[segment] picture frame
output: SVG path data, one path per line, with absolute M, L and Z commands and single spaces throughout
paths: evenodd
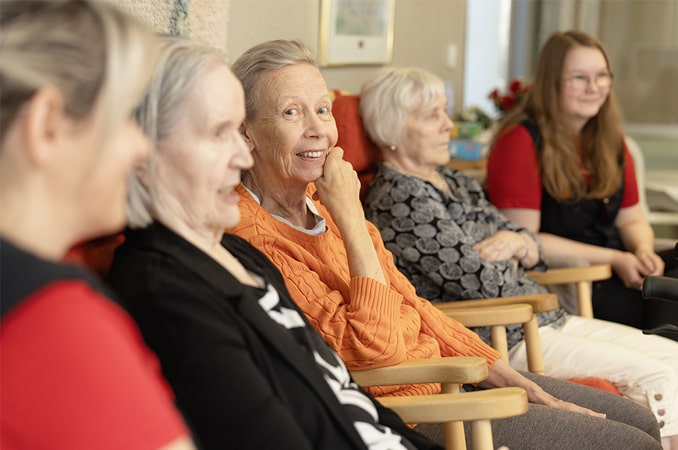
M 319 64 L 323 66 L 372 65 L 385 65 L 391 62 L 393 46 L 395 0 L 321 0 L 320 11 Z

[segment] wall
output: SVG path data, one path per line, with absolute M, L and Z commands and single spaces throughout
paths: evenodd
M 229 12 L 229 0 L 168 0 L 109 0 L 118 6 L 136 16 L 159 32 L 182 35 L 201 41 L 226 51 L 226 28 Z
M 393 61 L 392 65 L 401 66 L 412 65 L 430 70 L 445 80 L 453 80 L 455 85 L 455 105 L 461 105 L 463 73 L 466 0 L 396 0 Z M 233 60 L 249 47 L 266 40 L 280 38 L 297 38 L 303 40 L 317 53 L 318 46 L 319 0 L 230 0 L 229 20 L 227 29 L 228 55 Z M 381 66 L 324 67 L 322 71 L 330 88 L 357 92 L 363 82 L 374 74 Z M 457 68 L 453 70 L 447 68 L 447 44 L 456 44 L 458 51 Z

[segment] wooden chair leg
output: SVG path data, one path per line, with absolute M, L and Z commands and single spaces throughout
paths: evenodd
M 443 424 L 445 448 L 453 450 L 466 450 L 465 434 L 463 424 L 463 422 L 448 422 Z
M 494 449 L 491 424 L 490 420 L 476 420 L 471 422 L 471 436 L 472 450 L 492 450 Z
M 491 333 L 492 347 L 502 354 L 502 358 L 507 364 L 509 363 L 508 356 L 508 348 L 506 330 L 506 328 L 503 324 L 498 326 L 491 326 Z
M 533 315 L 532 319 L 524 324 L 525 345 L 527 356 L 528 370 L 532 373 L 544 375 L 544 362 L 537 320 L 536 315 Z
M 579 314 L 582 317 L 589 318 L 593 318 L 592 305 L 592 300 L 591 283 L 587 281 L 580 281 L 576 283 L 577 291 L 577 295 Z
M 447 422 L 443 424 L 443 429 L 445 445 L 445 449 L 460 450 L 466 450 L 465 432 L 464 429 L 463 422 L 459 421 L 457 422 Z M 441 383 L 441 393 L 446 394 L 460 394 L 460 388 L 459 384 L 451 383 Z

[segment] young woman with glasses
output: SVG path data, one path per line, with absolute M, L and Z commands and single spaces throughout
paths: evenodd
M 505 118 L 493 143 L 488 165 L 487 183 L 490 199 L 509 219 L 537 233 L 547 256 L 577 256 L 591 263 L 610 263 L 614 273 L 613 278 L 593 285 L 593 308 L 595 317 L 646 329 L 665 322 L 678 322 L 678 308 L 675 304 L 644 301 L 639 290 L 646 275 L 676 274 L 675 261 L 670 253 L 658 254 L 654 252 L 654 233 L 641 208 L 633 162 L 624 141 L 621 116 L 613 90 L 613 75 L 607 55 L 599 40 L 579 31 L 567 31 L 552 35 L 541 50 L 532 87 L 524 102 Z

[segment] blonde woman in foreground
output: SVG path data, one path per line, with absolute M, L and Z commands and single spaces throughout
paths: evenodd
M 3 1 L 0 5 L 0 289 L 2 319 L 0 326 L 0 449 L 24 449 L 113 450 L 194 449 L 188 431 L 174 405 L 172 393 L 160 374 L 155 356 L 147 349 L 132 320 L 107 297 L 106 288 L 85 271 L 58 263 L 68 249 L 78 241 L 114 232 L 124 226 L 126 183 L 128 170 L 146 154 L 148 143 L 130 115 L 148 83 L 157 51 L 153 32 L 102 1 L 49 1 Z

